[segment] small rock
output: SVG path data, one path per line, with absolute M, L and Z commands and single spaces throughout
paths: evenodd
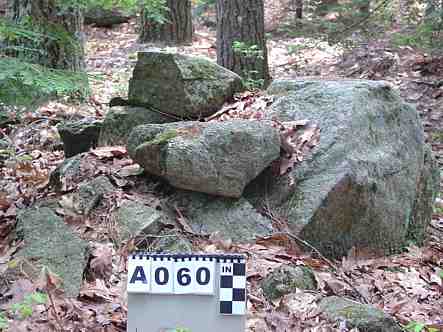
M 84 156 L 82 153 L 73 157 L 66 159 L 53 170 L 50 175 L 50 185 L 54 187 L 58 191 L 66 191 L 72 189 L 70 185 L 71 183 L 75 183 L 77 179 L 81 176 L 82 171 L 81 167 L 81 163 Z
M 159 211 L 155 209 L 140 203 L 128 200 L 125 200 L 115 212 L 115 219 L 119 226 L 119 241 L 123 242 L 135 236 L 158 235 L 164 226 L 163 223 L 167 217 Z
M 106 176 L 100 176 L 90 181 L 86 181 L 79 185 L 78 193 L 75 196 L 76 205 L 78 209 L 82 214 L 87 215 L 99 204 L 104 195 L 115 190 L 113 186 Z
M 100 7 L 94 7 L 87 10 L 84 15 L 84 23 L 87 25 L 94 25 L 97 27 L 111 28 L 114 25 L 125 23 L 129 21 L 131 17 L 120 10 L 116 9 L 107 9 Z
M 218 232 L 221 239 L 237 242 L 246 242 L 255 240 L 257 236 L 269 236 L 272 232 L 272 224 L 271 220 L 259 214 L 251 204 L 243 198 L 237 199 L 222 198 L 210 196 L 202 194 L 195 194 L 190 196 L 193 201 L 192 204 L 194 208 L 187 208 L 187 215 L 189 224 L 195 233 L 210 234 Z
M 151 247 L 155 252 L 174 253 L 192 253 L 193 249 L 192 243 L 186 237 L 179 233 L 175 231 L 168 232 L 162 233 L 158 239 L 154 241 Z
M 123 107 L 119 106 L 115 107 L 112 107 L 105 117 L 100 133 L 98 146 L 126 145 L 128 137 L 132 129 L 138 125 L 147 124 L 159 124 L 173 122 L 174 120 L 170 117 L 164 116 L 158 113 L 142 107 Z
M 353 301 L 335 296 L 323 298 L 319 304 L 319 310 L 330 319 L 334 321 L 346 321 L 349 329 L 358 328 L 358 331 L 367 332 L 400 332 L 404 331 L 396 322 L 393 318 L 382 311 L 370 305 L 361 304 Z
M 265 297 L 272 301 L 283 296 L 294 292 L 298 289 L 309 290 L 313 290 L 317 289 L 317 283 L 314 274 L 310 268 L 305 266 L 283 265 L 282 266 L 268 274 L 262 283 L 262 287 Z
M 73 297 L 78 296 L 82 281 L 83 271 L 87 264 L 87 243 L 82 240 L 69 229 L 62 219 L 58 216 L 49 208 L 44 207 L 42 208 L 30 208 L 23 211 L 18 215 L 17 233 L 24 241 L 24 245 L 18 254 L 39 267 L 33 277 L 38 277 L 40 267 L 46 266 L 63 279 L 63 287 L 67 295 Z
M 97 146 L 97 144 L 102 124 L 100 121 L 96 121 L 88 119 L 84 119 L 79 121 L 64 123 L 58 126 L 58 131 L 63 142 L 63 147 L 65 154 L 66 159 L 80 153 L 89 151 L 89 149 Z

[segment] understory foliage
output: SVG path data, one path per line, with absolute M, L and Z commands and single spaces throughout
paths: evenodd
M 303 19 L 293 17 L 292 21 L 285 21 L 278 29 L 278 33 L 283 33 L 293 37 L 309 37 L 325 41 L 331 44 L 340 44 L 347 48 L 382 36 L 388 31 L 396 31 L 390 34 L 395 44 L 399 46 L 406 45 L 430 51 L 441 51 L 443 47 L 443 2 L 436 0 L 416 0 L 412 1 L 398 0 L 376 0 L 372 1 L 362 0 L 343 0 L 337 1 L 312 0 L 303 2 Z M 400 6 L 406 6 L 402 11 Z
M 7 105 L 27 106 L 31 103 L 37 103 L 51 97 L 64 96 L 68 95 L 73 96 L 84 96 L 89 93 L 87 77 L 84 73 L 79 73 L 53 69 L 14 58 L 5 56 L 0 58 L 0 85 L 3 87 L 0 90 L 0 102 Z
M 49 22 L 35 22 L 32 17 L 26 16 L 17 22 L 6 19 L 0 19 L 0 84 L 2 88 L 0 92 L 0 104 L 22 107 L 28 107 L 51 98 L 61 97 L 67 95 L 81 97 L 85 97 L 89 92 L 87 75 L 82 72 L 73 72 L 66 70 L 58 70 L 39 64 L 39 59 L 47 57 L 45 45 L 49 41 L 54 44 L 63 45 L 63 49 L 75 52 L 81 49 L 79 43 L 60 25 Z M 59 11 L 69 10 L 70 6 L 83 6 L 87 4 L 82 0 L 61 0 L 59 4 Z

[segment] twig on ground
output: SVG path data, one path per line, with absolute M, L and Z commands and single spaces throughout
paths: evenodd
M 334 273 L 346 283 L 355 293 L 360 298 L 362 302 L 366 304 L 370 303 L 368 299 L 359 291 L 356 288 L 353 284 L 353 280 L 343 273 L 340 272 L 339 267 L 330 260 L 323 255 L 317 248 L 308 242 L 302 239 L 296 235 L 288 231 L 281 232 L 276 232 L 271 235 L 283 235 L 288 237 L 300 243 L 314 251 L 325 263 L 333 269 Z M 266 214 L 270 217 L 272 221 L 277 222 L 280 221 L 267 210 Z

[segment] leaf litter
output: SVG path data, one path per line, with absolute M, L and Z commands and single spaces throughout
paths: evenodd
M 30 319 L 18 320 L 8 313 L 10 331 L 41 331 L 60 330 L 62 325 L 64 331 L 125 331 L 127 315 L 125 256 L 135 248 L 134 238 L 118 247 L 112 240 L 113 225 L 108 215 L 126 199 L 140 200 L 154 207 L 159 207 L 159 186 L 149 187 L 141 176 L 142 170 L 128 158 L 126 151 L 121 147 L 97 149 L 82 156 L 79 173 L 72 173 L 60 179 L 60 190 L 54 191 L 49 174 L 64 160 L 55 124 L 63 120 L 91 116 L 101 118 L 106 111 L 106 104 L 113 96 L 125 96 L 130 69 L 135 63 L 133 55 L 143 46 L 136 44 L 135 21 L 109 31 L 89 27 L 88 68 L 107 79 L 93 82 L 93 94 L 86 104 L 74 106 L 55 101 L 25 116 L 25 126 L 2 129 L 1 135 L 13 143 L 14 148 L 5 164 L 0 164 L 0 299 L 2 308 L 7 308 L 23 294 L 39 289 L 51 294 L 51 301 L 37 308 Z M 214 233 L 202 239 L 190 234 L 195 248 L 204 252 L 242 252 L 248 256 L 248 331 L 344 331 L 344 324 L 326 321 L 316 310 L 317 301 L 323 296 L 336 295 L 357 298 L 361 295 L 373 305 L 393 315 L 402 325 L 414 320 L 443 331 L 442 271 L 443 267 L 443 210 L 434 211 L 431 235 L 424 248 L 409 247 L 405 253 L 384 258 L 373 257 L 372 253 L 352 252 L 340 262 L 333 262 L 336 269 L 318 255 L 301 251 L 301 243 L 282 233 L 259 239 L 255 243 L 236 245 Z M 53 197 L 59 201 L 58 213 L 84 238 L 89 240 L 93 245 L 80 298 L 67 299 L 60 290 L 58 277 L 44 269 L 40 281 L 28 279 L 24 268 L 13 268 L 15 259 L 10 260 L 21 244 L 14 237 L 17 210 L 42 199 Z M 426 112 L 427 105 L 435 105 L 443 95 L 439 86 L 431 86 L 421 75 L 436 69 L 439 61 L 416 56 L 411 50 L 404 50 L 406 56 L 398 57 L 385 52 L 379 57 L 386 66 L 358 65 L 358 60 L 350 60 L 352 71 L 347 76 L 366 78 L 382 77 L 400 86 L 400 90 L 418 103 L 419 110 L 425 114 L 425 128 L 426 132 L 442 119 L 438 112 Z M 306 119 L 291 123 L 281 123 L 276 119 L 270 119 L 281 134 L 282 146 L 281 157 L 274 167 L 276 176 L 287 176 L 296 165 L 306 159 L 320 140 L 320 127 Z M 318 291 L 312 292 L 297 291 L 270 303 L 263 295 L 260 284 L 270 271 L 284 264 L 306 265 L 312 268 L 319 283 Z M 94 213 L 87 217 L 79 215 L 68 195 L 82 182 L 100 175 L 107 175 L 119 189 L 107 197 Z M 273 98 L 249 91 L 205 121 L 225 121 L 236 118 L 255 120 L 265 120 L 267 109 L 272 106 Z M 199 29 L 195 46 L 175 48 L 178 52 L 214 58 L 214 31 Z M 271 56 L 271 63 L 278 64 L 272 70 L 279 75 L 295 65 L 292 58 L 274 43 L 275 54 L 283 54 L 280 59 Z M 404 71 L 395 77 L 395 71 L 404 66 L 409 60 L 417 74 Z M 268 3 L 268 16 L 281 11 L 280 2 Z M 177 221 L 186 232 L 189 227 L 184 216 L 177 213 Z M 441 143 L 431 140 L 434 150 L 443 151 Z M 121 51 L 113 53 L 114 45 L 107 41 L 115 41 Z M 409 93 L 412 87 L 416 87 L 416 94 Z M 152 195 L 152 199 L 145 198 L 147 193 Z M 304 69 L 297 66 L 298 74 Z

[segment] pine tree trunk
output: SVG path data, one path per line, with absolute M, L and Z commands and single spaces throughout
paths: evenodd
M 267 85 L 270 79 L 269 74 L 267 51 L 264 29 L 264 5 L 263 0 L 217 0 L 217 63 L 222 66 L 235 72 L 247 80 L 262 80 L 263 85 Z M 235 43 L 238 47 L 233 47 Z
M 303 17 L 303 0 L 295 0 L 295 8 L 296 18 L 298 19 L 302 19 Z
M 4 16 L 6 14 L 7 2 L 6 0 L 0 0 L 0 16 Z
M 83 13 L 77 8 L 67 8 L 56 5 L 56 0 L 8 0 L 8 17 L 16 23 L 30 22 L 34 30 L 50 37 L 45 37 L 36 44 L 29 41 L 19 41 L 23 46 L 36 49 L 39 48 L 41 52 L 31 51 L 18 51 L 19 55 L 24 55 L 28 58 L 37 63 L 52 68 L 79 71 L 84 69 L 84 46 L 83 23 Z
M 146 9 L 143 9 L 141 15 L 141 23 L 139 41 L 142 42 L 163 42 L 167 44 L 183 44 L 192 43 L 193 31 L 191 4 L 191 0 L 165 0 L 165 4 L 168 10 L 156 10 L 151 12 Z

